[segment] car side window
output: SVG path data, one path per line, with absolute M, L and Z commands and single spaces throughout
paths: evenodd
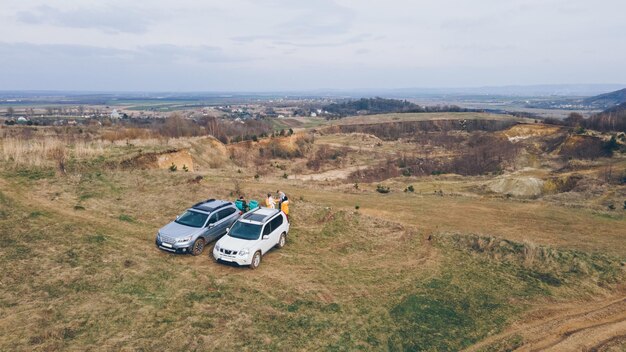
M 263 236 L 268 235 L 271 233 L 271 224 L 268 222 L 265 226 L 263 230 Z
M 233 214 L 235 211 L 235 209 L 233 208 L 229 208 L 221 210 L 218 213 L 220 221 L 221 220 L 222 220 Z
M 208 223 L 206 224 L 212 224 L 217 222 L 218 220 L 218 213 L 213 213 L 210 217 Z
M 272 230 L 274 230 L 278 229 L 283 222 L 283 217 L 280 215 L 279 215 L 270 222 Z

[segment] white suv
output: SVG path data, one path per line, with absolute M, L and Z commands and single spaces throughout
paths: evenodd
M 213 256 L 217 261 L 221 261 L 235 263 L 241 265 L 249 265 L 251 269 L 255 269 L 261 264 L 261 257 L 267 252 L 274 247 L 282 248 L 285 244 L 290 225 L 284 213 L 276 209 L 264 208 L 258 208 L 245 214 L 238 219 L 228 231 L 215 245 L 213 251 Z

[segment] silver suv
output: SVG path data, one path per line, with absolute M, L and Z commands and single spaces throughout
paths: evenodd
M 174 221 L 161 228 L 156 237 L 156 245 L 159 249 L 175 253 L 190 253 L 193 255 L 200 255 L 207 243 L 217 240 L 225 234 L 227 230 L 242 214 L 233 203 L 221 200 L 210 199 L 196 204 L 192 208 L 188 209 Z

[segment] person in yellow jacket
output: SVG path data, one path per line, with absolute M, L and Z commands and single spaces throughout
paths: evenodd
M 269 193 L 267 194 L 266 203 L 266 207 L 269 208 L 275 209 L 276 207 L 276 202 L 274 198 L 272 197 L 271 193 Z
M 280 210 L 286 215 L 287 219 L 288 222 L 289 220 L 289 200 L 287 196 L 284 196 L 284 197 L 281 203 Z

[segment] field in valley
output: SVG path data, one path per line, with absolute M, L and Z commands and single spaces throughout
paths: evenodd
M 93 136 L 81 141 L 46 134 L 48 145 L 4 135 L 0 165 L 0 267 L 0 350 L 291 350 L 492 351 L 550 349 L 620 351 L 626 346 L 626 187 L 619 179 L 626 174 L 626 157 L 617 150 L 612 157 L 579 157 L 577 146 L 597 139 L 572 137 L 566 130 L 494 116 L 495 125 L 476 124 L 488 132 L 459 128 L 456 120 L 490 120 L 491 115 L 433 114 L 432 119 L 455 122 L 437 124 L 437 131 L 413 132 L 424 125 L 401 125 L 396 129 L 338 130 L 336 125 L 398 123 L 397 116 L 359 117 L 331 123 L 299 121 L 294 136 L 224 145 L 209 137 L 108 142 Z M 240 193 L 254 200 L 275 189 L 285 190 L 291 200 L 291 230 L 286 247 L 266 254 L 258 271 L 218 264 L 209 257 L 210 245 L 201 256 L 170 255 L 154 248 L 156 231 L 193 203 L 209 197 L 232 199 Z M 171 163 L 192 163 L 194 172 L 174 171 L 154 161 L 157 154 L 182 152 Z M 513 150 L 510 159 L 490 163 L 492 145 Z M 429 121 L 427 113 L 404 122 Z M 477 170 L 461 162 L 464 158 L 484 168 Z

